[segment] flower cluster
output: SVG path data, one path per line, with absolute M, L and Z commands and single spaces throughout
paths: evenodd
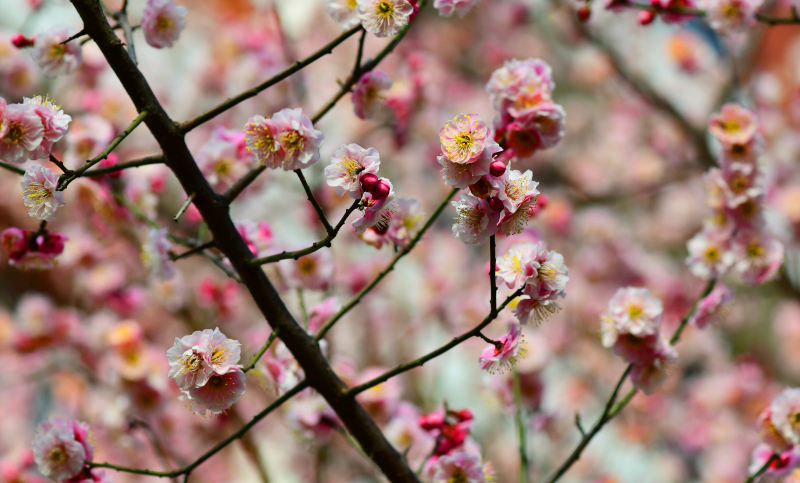
M 511 323 L 508 333 L 500 337 L 495 344 L 490 344 L 482 350 L 479 359 L 481 369 L 485 370 L 492 374 L 498 371 L 502 374 L 513 367 L 520 358 L 524 357 L 527 351 L 526 347 L 521 347 L 521 343 L 523 339 L 521 335 L 521 326 Z
M 417 199 L 397 198 L 395 210 L 391 215 L 386 228 L 377 225 L 369 228 L 360 236 L 366 243 L 379 249 L 386 243 L 391 243 L 396 247 L 401 249 L 408 247 L 414 237 L 426 222 L 426 216 L 421 207 L 421 203 Z
M 550 65 L 539 59 L 527 59 L 522 61 L 514 60 L 506 62 L 504 66 L 494 71 L 486 87 L 494 106 L 499 112 L 499 117 L 495 119 L 495 138 L 503 140 L 508 148 L 503 155 L 509 159 L 529 157 L 537 151 L 551 148 L 558 144 L 564 134 L 565 126 L 565 113 L 562 107 L 552 100 L 552 92 L 555 86 Z
M 765 199 L 765 192 L 760 175 L 758 160 L 763 150 L 763 143 L 754 113 L 737 105 L 726 104 L 720 112 L 710 118 L 709 130 L 720 143 L 719 168 L 713 168 L 706 174 L 707 196 L 710 212 L 702 230 L 688 242 L 688 265 L 693 274 L 704 279 L 716 278 L 732 271 L 748 284 L 759 284 L 773 279 L 783 260 L 783 245 L 768 232 L 763 215 Z
M 677 359 L 677 352 L 661 334 L 660 329 L 663 307 L 661 301 L 653 297 L 647 288 L 626 287 L 618 289 L 610 301 L 607 308 L 601 316 L 602 340 L 603 346 L 609 348 L 627 362 L 633 365 L 630 374 L 631 382 L 646 394 L 652 394 L 665 380 L 667 376 L 666 367 Z
M 171 368 L 168 376 L 175 379 L 185 398 L 190 401 L 189 408 L 201 415 L 208 411 L 212 414 L 220 414 L 232 406 L 245 391 L 245 376 L 239 364 L 241 345 L 238 341 L 229 339 L 217 329 L 197 331 L 180 339 L 176 338 L 173 347 L 166 352 Z
M 58 263 L 56 257 L 62 253 L 64 248 L 64 242 L 68 239 L 65 235 L 58 233 L 51 233 L 46 230 L 34 232 L 30 230 L 11 227 L 0 233 L 0 243 L 9 254 L 9 264 L 24 269 L 47 270 L 52 269 Z
M 513 245 L 505 255 L 497 260 L 496 275 L 498 284 L 505 283 L 508 288 L 515 290 L 522 290 L 522 295 L 519 299 L 514 313 L 521 324 L 525 325 L 530 321 L 537 325 L 559 311 L 561 307 L 557 303 L 557 299 L 565 297 L 565 286 L 569 279 L 568 271 L 562 255 L 555 251 L 548 251 L 544 242 L 540 241 L 535 243 L 530 242 Z
M 787 387 L 775 397 L 769 406 L 762 411 L 758 418 L 757 427 L 763 443 L 756 447 L 753 452 L 753 463 L 751 467 L 751 473 L 758 471 L 773 455 L 777 455 L 769 466 L 765 474 L 775 481 L 790 474 L 795 469 L 800 467 L 800 416 L 800 388 Z
M 211 186 L 217 190 L 224 190 L 229 188 L 245 174 L 253 166 L 253 156 L 247 148 L 245 141 L 245 134 L 240 131 L 229 130 L 222 128 L 216 128 L 212 133 L 208 141 L 202 145 L 195 157 L 198 165 Z
M 464 409 L 456 411 L 445 408 L 443 412 L 435 412 L 418 418 L 418 424 L 423 430 L 436 437 L 437 442 L 425 463 L 425 467 L 433 482 L 438 483 L 460 482 L 471 483 L 486 483 L 494 481 L 493 469 L 491 463 L 483 463 L 480 454 L 476 454 L 472 444 L 468 441 L 473 415 L 470 410 Z
M 75 28 L 58 25 L 47 31 L 36 36 L 33 47 L 32 56 L 45 75 L 51 77 L 70 74 L 83 63 L 82 53 L 80 40 L 76 39 L 63 43 L 78 32 Z
M 76 421 L 69 422 L 59 418 L 54 419 L 42 422 L 38 427 L 32 445 L 35 460 L 42 475 L 55 481 L 62 482 L 75 482 L 84 481 L 79 476 L 85 471 L 84 464 L 94 457 L 94 447 L 90 440 L 88 424 Z
M 317 162 L 320 156 L 319 149 L 324 140 L 324 136 L 321 131 L 315 130 L 310 119 L 303 113 L 301 108 L 292 109 L 286 108 L 273 115 L 271 119 L 260 116 L 253 116 L 244 127 L 246 148 L 255 154 L 256 160 L 268 168 L 289 171 L 305 168 Z
M 29 160 L 48 158 L 54 143 L 62 138 L 67 131 L 71 117 L 63 113 L 59 106 L 47 97 L 36 96 L 32 98 L 24 98 L 21 104 L 6 104 L 6 99 L 0 98 L 0 161 L 21 164 Z
M 186 7 L 176 5 L 173 0 L 148 0 L 143 13 L 141 22 L 141 26 L 144 33 L 146 42 L 152 47 L 160 49 L 166 47 L 171 47 L 178 39 L 186 24 L 185 17 L 187 11 Z
M 167 238 L 168 230 L 165 228 L 151 228 L 149 231 L 149 238 L 148 242 L 142 245 L 142 250 L 141 257 L 144 264 L 153 276 L 160 280 L 165 280 L 175 275 L 175 268 L 173 263 L 170 258 L 171 243 Z

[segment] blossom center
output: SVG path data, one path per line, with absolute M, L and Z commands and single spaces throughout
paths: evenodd
M 715 247 L 710 247 L 706 249 L 705 254 L 705 259 L 709 262 L 714 262 L 718 260 L 720 256 L 719 254 L 719 250 Z
M 365 169 L 363 165 L 361 165 L 358 161 L 353 159 L 349 157 L 344 157 L 341 161 L 342 166 L 345 168 L 350 176 L 357 175 Z
M 19 123 L 14 123 L 10 125 L 10 126 L 5 138 L 13 144 L 19 143 L 24 137 L 25 132 L 23 127 Z
M 226 159 L 227 160 L 222 160 L 218 162 L 215 168 L 216 172 L 221 175 L 224 175 L 228 173 L 230 169 L 230 165 L 228 160 Z
M 201 367 L 202 363 L 202 359 L 198 355 L 193 352 L 189 354 L 184 354 L 184 355 L 180 362 L 181 368 L 180 372 L 183 374 L 192 373 L 199 371 Z
M 764 248 L 760 244 L 756 243 L 751 243 L 746 247 L 746 252 L 749 258 L 758 258 L 764 254 Z
M 291 153 L 302 151 L 304 147 L 304 139 L 297 130 L 293 130 L 283 134 L 282 139 L 287 151 Z
M 457 219 L 458 223 L 461 223 L 470 227 L 480 227 L 483 217 L 484 213 L 479 209 L 471 206 L 463 207 L 457 207 Z
M 468 481 L 466 476 L 461 469 L 457 469 L 448 480 L 448 483 L 467 483 L 467 480 Z
M 354 11 L 356 9 L 357 5 L 357 0 L 347 0 L 347 5 L 351 11 Z
M 380 1 L 376 8 L 376 13 L 380 16 L 386 19 L 387 18 L 391 17 L 394 11 L 394 6 L 387 1 Z
M 65 52 L 65 46 L 61 44 L 54 44 L 50 49 L 50 53 L 52 57 L 61 57 Z
M 54 464 L 61 464 L 66 461 L 67 455 L 63 448 L 58 447 L 49 452 L 49 457 L 50 461 Z
M 164 30 L 169 28 L 173 26 L 174 22 L 168 18 L 164 16 L 162 16 L 158 18 L 157 23 L 157 28 L 161 30 Z
M 50 190 L 45 187 L 41 184 L 37 183 L 31 183 L 23 188 L 23 195 L 26 200 L 29 200 L 35 204 L 39 204 L 44 203 L 48 200 L 53 196 Z
M 631 319 L 636 319 L 640 318 L 643 314 L 643 311 L 640 305 L 630 304 L 628 307 L 628 314 Z
M 307 274 L 313 273 L 315 269 L 315 263 L 313 259 L 307 257 L 300 261 L 299 266 L 300 271 Z

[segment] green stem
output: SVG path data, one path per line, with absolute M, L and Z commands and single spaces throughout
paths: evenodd
M 528 459 L 526 445 L 526 434 L 522 403 L 519 371 L 515 367 L 513 370 L 513 388 L 516 411 L 516 423 L 518 431 L 520 464 L 519 483 L 528 483 Z
M 746 483 L 751 483 L 764 473 L 774 461 L 778 460 L 780 456 L 776 452 L 770 456 L 770 457 L 754 474 L 750 475 L 746 481 Z
M 24 175 L 25 174 L 25 170 L 23 169 L 8 163 L 0 161 L 0 167 L 18 174 L 20 175 Z
M 248 365 L 243 368 L 243 372 L 247 372 L 251 370 L 257 363 L 266 351 L 267 351 L 278 335 L 278 330 L 276 329 L 271 332 L 271 333 L 264 345 L 263 344 L 257 354 L 256 353 L 248 364 Z
M 312 205 L 320 221 L 323 225 L 328 235 L 332 235 L 334 230 L 326 218 L 322 209 L 318 203 L 311 190 L 301 170 L 299 169 L 294 171 L 300 180 L 309 201 Z

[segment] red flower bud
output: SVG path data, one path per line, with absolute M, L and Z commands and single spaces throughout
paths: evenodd
M 462 421 L 468 421 L 473 419 L 473 413 L 468 409 L 461 409 L 463 410 L 453 412 L 453 415 Z
M 444 424 L 444 416 L 440 414 L 436 413 L 431 414 L 426 416 L 422 416 L 418 419 L 418 423 L 421 427 L 427 431 L 431 431 L 436 429 L 440 429 Z
M 385 199 L 390 193 L 391 189 L 389 184 L 382 180 L 377 183 L 377 185 L 371 192 L 374 198 L 374 199 L 381 200 Z
M 545 207 L 548 203 L 549 202 L 549 198 L 544 194 L 539 194 L 537 200 L 537 206 L 541 209 Z
M 655 13 L 650 10 L 642 10 L 638 15 L 638 20 L 641 25 L 647 25 L 653 22 L 655 18 Z
M 495 177 L 499 177 L 503 175 L 506 170 L 506 164 L 499 160 L 494 160 L 490 165 L 490 174 Z
M 490 208 L 498 212 L 503 210 L 504 209 L 504 205 L 502 201 L 495 197 L 490 197 L 487 201 Z
M 377 187 L 379 179 L 375 174 L 371 173 L 366 173 L 360 177 L 361 186 L 363 190 L 367 192 L 371 192 Z
M 18 33 L 13 36 L 11 40 L 12 44 L 19 49 L 21 49 L 33 46 L 35 37 L 31 38 L 27 38 L 23 35 Z
M 584 5 L 577 10 L 577 16 L 580 22 L 584 23 L 588 21 L 591 15 L 591 11 L 588 5 Z

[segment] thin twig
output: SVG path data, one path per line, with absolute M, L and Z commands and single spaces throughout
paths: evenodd
M 515 367 L 513 370 L 513 391 L 516 410 L 515 420 L 518 432 L 519 446 L 520 468 L 518 479 L 520 483 L 528 483 L 528 460 L 526 442 L 526 430 L 523 412 L 521 392 L 521 386 L 519 373 Z
M 179 210 L 173 218 L 173 221 L 177 223 L 182 215 L 188 208 L 189 206 L 192 202 L 195 196 L 195 193 L 191 193 L 193 194 L 190 194 L 182 205 Z
M 275 328 L 271 333 L 266 342 L 262 346 L 259 351 L 255 354 L 248 364 L 243 368 L 243 372 L 247 372 L 254 368 L 257 363 L 263 355 L 269 348 L 278 335 L 279 331 Z
M 83 177 L 92 177 L 121 172 L 126 169 L 133 168 L 137 168 L 143 166 L 158 164 L 164 164 L 164 158 L 160 154 L 139 159 L 116 164 L 115 165 L 89 170 L 82 174 Z
M 326 218 L 322 209 L 313 194 L 301 170 L 298 169 L 294 171 L 300 180 L 309 201 L 312 205 L 320 221 L 323 225 L 328 235 L 333 235 L 334 230 Z
M 25 174 L 25 170 L 23 169 L 8 163 L 0 161 L 0 167 L 20 175 L 24 175 Z
M 191 256 L 192 255 L 200 253 L 207 249 L 212 248 L 216 246 L 215 242 L 213 240 L 194 247 L 180 254 L 170 256 L 170 260 L 174 261 Z

